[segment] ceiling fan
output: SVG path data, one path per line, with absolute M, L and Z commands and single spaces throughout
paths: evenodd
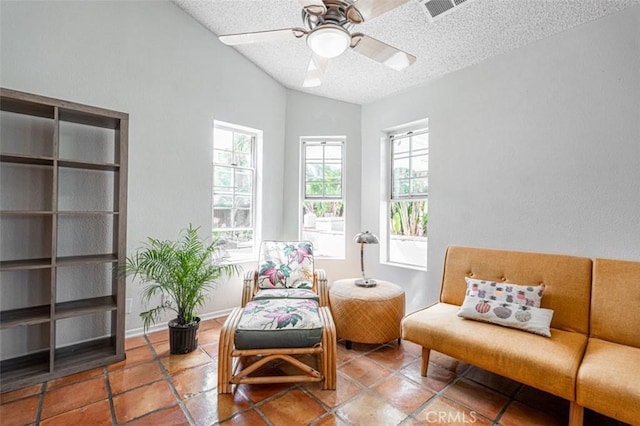
M 315 87 L 321 84 L 328 60 L 340 55 L 350 48 L 359 53 L 391 68 L 400 71 L 415 62 L 415 56 L 359 32 L 351 32 L 355 25 L 368 21 L 412 0 L 299 0 L 302 6 L 302 20 L 305 28 L 299 27 L 219 36 L 219 41 L 231 46 L 306 38 L 306 43 L 313 52 L 303 86 L 308 87 Z

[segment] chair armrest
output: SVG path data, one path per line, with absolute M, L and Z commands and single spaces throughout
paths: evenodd
M 257 291 L 257 280 L 258 272 L 255 270 L 251 270 L 246 273 L 244 280 L 241 305 L 243 307 L 250 301 L 251 301 L 254 295 Z
M 316 269 L 314 273 L 314 279 L 316 282 L 316 290 L 319 296 L 319 302 L 320 306 L 329 306 L 329 295 L 327 279 L 324 269 Z

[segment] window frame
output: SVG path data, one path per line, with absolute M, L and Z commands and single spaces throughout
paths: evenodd
M 298 223 L 298 234 L 300 239 L 304 239 L 304 232 L 305 232 L 303 211 L 305 202 L 342 202 L 342 215 L 343 223 L 341 248 L 339 253 L 335 255 L 330 255 L 316 254 L 315 257 L 321 259 L 342 260 L 346 259 L 346 187 L 346 136 L 328 136 L 324 137 L 316 136 L 304 136 L 300 138 L 300 192 L 298 210 L 299 214 Z M 323 172 L 323 196 L 308 196 L 306 191 L 307 185 L 306 168 L 307 164 L 306 147 L 310 145 L 317 146 L 335 146 L 340 147 L 340 168 L 341 172 L 340 181 L 340 196 L 326 195 L 326 177 Z M 322 165 L 326 165 L 324 151 Z
M 260 216 L 259 214 L 261 203 L 260 197 L 261 191 L 260 166 L 261 162 L 262 131 L 248 127 L 220 121 L 215 119 L 212 134 L 212 197 L 211 204 L 212 208 L 211 215 L 212 225 L 211 223 L 212 236 L 218 232 L 241 231 L 252 231 L 251 250 L 227 248 L 231 263 L 240 263 L 254 261 L 257 256 L 259 242 L 261 238 Z M 249 216 L 250 226 L 246 227 L 216 228 L 215 223 L 215 195 L 230 195 L 225 193 L 216 192 L 216 184 L 215 179 L 216 167 L 232 168 L 234 179 L 238 171 L 251 173 L 251 190 L 250 194 L 251 208 Z M 233 156 L 236 152 L 233 146 L 231 151 L 216 148 L 215 130 L 222 130 L 232 132 L 232 141 L 237 133 L 247 135 L 251 138 L 251 166 L 241 166 L 237 164 L 216 163 L 216 150 L 230 152 Z M 234 218 L 236 209 L 235 198 L 238 194 L 234 185 L 231 192 L 232 204 L 230 215 Z M 246 194 L 241 192 L 241 196 Z
M 388 131 L 383 141 L 389 159 L 385 163 L 387 182 L 387 191 L 382 201 L 384 206 L 381 210 L 381 224 L 383 228 L 380 233 L 384 236 L 384 250 L 381 250 L 381 262 L 388 265 L 423 271 L 427 271 L 427 260 L 426 255 L 423 263 L 405 262 L 398 261 L 392 254 L 392 240 L 402 238 L 394 238 L 392 231 L 392 218 L 390 214 L 392 202 L 410 202 L 427 201 L 426 213 L 428 216 L 429 190 L 429 162 L 430 152 L 429 129 L 427 120 L 425 119 L 411 126 L 405 126 Z M 395 190 L 396 180 L 394 169 L 396 158 L 394 158 L 394 142 L 400 139 L 409 138 L 427 134 L 426 152 L 415 155 L 410 155 L 414 151 L 411 138 L 409 150 L 405 158 L 409 159 L 408 177 L 404 178 L 409 183 L 409 191 L 405 194 L 397 194 Z M 427 158 L 427 166 L 426 175 L 417 177 L 412 176 L 412 163 L 415 158 L 424 154 Z M 426 193 L 415 192 L 411 189 L 413 180 L 427 178 Z M 404 238 L 417 240 L 418 244 L 424 238 L 422 243 L 428 245 L 428 234 L 423 237 L 417 236 Z

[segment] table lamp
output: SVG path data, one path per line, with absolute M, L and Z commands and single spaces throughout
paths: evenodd
M 375 280 L 366 278 L 364 270 L 364 244 L 379 244 L 378 237 L 374 234 L 368 232 L 370 231 L 366 231 L 356 234 L 353 241 L 360 244 L 361 258 L 361 268 L 362 278 L 355 281 L 355 285 L 363 287 L 373 287 L 377 284 Z

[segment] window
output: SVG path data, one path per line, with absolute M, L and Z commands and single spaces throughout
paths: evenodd
M 213 148 L 213 233 L 224 241 L 233 261 L 246 260 L 253 260 L 255 256 L 256 238 L 256 156 L 259 132 L 252 129 L 226 124 L 216 121 L 214 125 Z
M 427 255 L 428 203 L 429 186 L 428 181 L 429 159 L 429 142 L 427 129 L 390 136 L 391 180 L 391 194 L 388 206 L 388 261 L 394 263 L 425 268 Z
M 344 191 L 344 138 L 302 138 L 302 168 L 301 166 L 302 184 L 301 211 L 302 218 L 301 239 L 310 240 L 314 245 L 314 250 L 316 257 L 345 259 L 345 226 Z

